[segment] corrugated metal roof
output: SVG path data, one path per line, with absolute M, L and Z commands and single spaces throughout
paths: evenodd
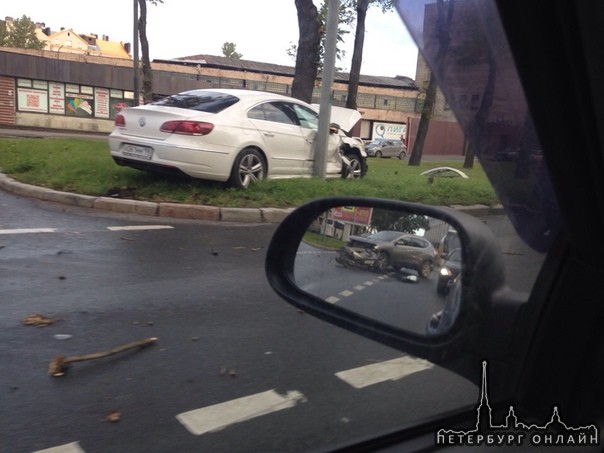
M 288 76 L 293 77 L 295 73 L 295 68 L 291 66 L 272 64 L 240 59 L 233 59 L 221 56 L 207 55 L 194 55 L 167 60 L 154 60 L 154 62 L 161 63 L 190 65 L 193 66 L 204 66 L 216 68 L 240 71 L 246 71 L 267 74 Z M 360 84 L 367 86 L 371 86 L 412 90 L 417 90 L 418 88 L 414 80 L 408 77 L 401 76 L 393 77 L 360 75 Z M 349 77 L 349 73 L 337 72 L 334 77 L 334 82 L 348 83 Z

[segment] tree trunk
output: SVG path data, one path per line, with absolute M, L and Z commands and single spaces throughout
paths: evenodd
M 474 147 L 471 145 L 467 145 L 465 151 L 465 157 L 464 161 L 463 168 L 468 169 L 474 168 L 473 167 L 475 153 L 474 152 Z
M 360 76 L 364 43 L 366 15 L 370 0 L 358 0 L 356 11 L 357 11 L 357 21 L 356 26 L 354 46 L 349 77 L 348 92 L 346 102 L 346 107 L 355 110 L 357 109 L 357 98 Z
M 431 73 L 428 85 L 416 138 L 412 152 L 408 165 L 413 166 L 420 166 L 425 139 L 427 135 L 429 124 L 433 114 L 437 92 L 437 78 Z M 444 0 L 437 0 L 438 40 L 439 45 L 434 64 L 434 69 L 439 77 L 442 77 L 442 72 L 444 64 L 444 59 L 449 49 L 450 39 L 449 35 L 454 11 L 454 0 L 450 0 L 445 3 Z
M 317 77 L 321 37 L 321 27 L 318 11 L 312 0 L 295 0 L 298 18 L 299 34 L 299 39 L 297 48 L 294 81 L 293 79 L 291 96 L 306 102 L 312 102 L 312 97 L 315 81 Z
M 430 120 L 432 117 L 437 91 L 437 85 L 435 77 L 431 74 L 421 115 L 416 137 L 411 155 L 410 154 L 408 165 L 413 166 L 419 166 L 421 162 L 423 151 L 423 149 L 429 126 Z
M 138 0 L 140 13 L 139 14 L 138 26 L 142 55 L 142 93 L 144 104 L 153 101 L 153 79 L 149 53 L 149 45 L 146 31 L 147 17 L 147 7 L 146 0 Z

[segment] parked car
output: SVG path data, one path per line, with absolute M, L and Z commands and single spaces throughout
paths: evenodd
M 396 157 L 402 160 L 406 157 L 407 153 L 407 148 L 401 140 L 383 140 L 380 145 L 374 148 L 374 153 L 373 153 L 376 158 L 388 157 Z
M 567 452 L 602 452 L 604 417 L 602 304 L 604 267 L 599 241 L 585 238 L 597 238 L 604 229 L 603 181 L 604 161 L 604 92 L 601 87 L 603 3 L 553 0 L 545 7 L 537 2 L 488 1 L 422 2 L 402 0 L 395 3 L 432 71 L 506 211 L 510 237 L 531 253 L 538 274 L 515 279 L 527 287 L 519 291 L 507 277 L 529 272 L 521 254 L 511 254 L 509 237 L 496 237 L 489 223 L 455 210 L 397 201 L 346 197 L 317 200 L 297 209 L 280 225 L 267 252 L 267 275 L 275 291 L 299 310 L 457 374 L 472 382 L 478 391 L 474 403 L 449 407 L 436 414 L 368 435 L 335 446 L 331 451 L 545 451 L 552 447 Z M 445 307 L 434 314 L 424 335 L 398 326 L 397 321 L 410 317 L 425 301 L 410 290 L 393 294 L 386 290 L 366 301 L 378 300 L 402 307 L 399 315 L 388 322 L 376 315 L 335 305 L 298 288 L 292 277 L 298 238 L 303 235 L 307 221 L 335 206 L 363 206 L 440 218 L 456 228 L 463 251 L 463 269 L 450 292 Z M 502 137 L 514 145 L 539 146 L 544 158 L 514 166 L 489 158 Z M 467 93 L 476 93 L 477 110 L 467 109 L 458 99 Z M 446 392 L 426 392 L 426 404 L 436 404 Z M 410 392 L 422 390 L 420 377 L 411 384 Z M 379 402 L 366 410 L 371 418 Z M 377 389 L 372 397 L 388 395 Z
M 456 248 L 445 254 L 445 260 L 438 273 L 437 290 L 437 294 L 445 295 L 449 292 L 450 284 L 459 274 L 462 268 L 462 257 L 461 248 Z
M 313 176 L 314 158 L 314 143 L 318 127 L 318 109 L 297 99 L 281 95 L 249 90 L 206 89 L 186 91 L 146 105 L 122 110 L 115 118 L 115 127 L 109 138 L 110 153 L 117 164 L 147 171 L 184 175 L 196 178 L 225 182 L 240 188 L 247 188 L 253 181 L 277 178 L 308 177 Z M 344 135 L 360 120 L 360 113 L 354 110 L 332 107 L 332 121 L 338 125 L 332 129 L 328 139 L 326 173 L 328 177 L 363 177 L 367 171 L 366 154 L 361 141 Z
M 436 257 L 436 251 L 430 241 L 415 235 L 398 231 L 389 231 L 385 230 L 366 236 L 350 236 L 348 242 L 347 247 L 370 247 L 375 251 L 376 255 L 375 262 L 372 266 L 376 269 L 382 271 L 392 267 L 393 269 L 408 268 L 416 270 L 422 278 L 427 278 L 433 270 Z
M 379 149 L 380 149 L 382 143 L 386 141 L 388 139 L 380 138 L 376 138 L 366 143 L 365 148 L 367 155 L 371 157 L 375 156 L 375 152 Z

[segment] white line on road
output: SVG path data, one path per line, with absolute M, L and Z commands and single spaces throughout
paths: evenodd
M 290 391 L 283 395 L 279 394 L 274 389 L 268 391 L 210 406 L 182 413 L 176 416 L 179 422 L 183 424 L 191 434 L 198 435 L 221 430 L 233 424 L 292 407 L 301 402 L 306 402 L 304 395 L 297 391 Z
M 42 450 L 39 450 L 33 453 L 85 453 L 85 451 L 79 446 L 79 442 L 74 442 L 72 443 L 63 445 Z
M 334 304 L 340 301 L 340 298 L 333 296 L 331 296 L 327 298 L 326 297 L 325 301 L 331 304 Z
M 433 367 L 433 364 L 425 360 L 408 356 L 365 366 L 336 373 L 336 376 L 350 385 L 356 388 L 363 388 L 375 384 L 389 380 L 397 380 L 407 376 Z
M 53 228 L 23 228 L 21 229 L 0 229 L 0 234 L 19 234 L 40 233 L 53 233 L 57 231 L 57 229 Z
M 134 226 L 120 226 L 106 227 L 111 231 L 129 231 L 148 230 L 171 229 L 174 227 L 167 225 L 136 225 Z

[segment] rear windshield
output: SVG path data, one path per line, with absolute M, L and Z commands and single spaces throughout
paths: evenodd
M 213 92 L 194 90 L 173 95 L 152 103 L 154 105 L 160 105 L 187 109 L 212 113 L 217 113 L 240 101 L 237 97 L 229 94 L 217 92 Z

